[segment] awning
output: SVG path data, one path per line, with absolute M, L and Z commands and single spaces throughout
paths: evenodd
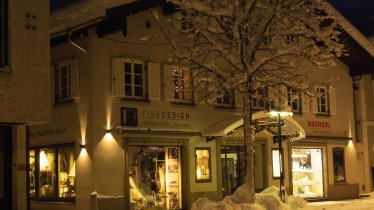
M 213 137 L 224 136 L 231 131 L 243 125 L 243 120 L 241 116 L 237 116 L 230 118 L 216 122 L 209 126 L 204 130 L 201 133 L 202 136 L 208 136 Z M 287 128 L 287 132 L 292 133 L 298 132 L 299 134 L 299 138 L 305 138 L 305 133 L 304 129 L 300 126 L 300 124 L 291 117 L 287 116 L 288 117 L 282 117 L 285 123 L 285 128 Z M 268 114 L 264 111 L 259 111 L 252 114 L 252 120 L 255 120 L 265 118 L 270 118 Z

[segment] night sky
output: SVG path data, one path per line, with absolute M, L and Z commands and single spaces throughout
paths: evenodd
M 343 16 L 347 19 L 366 36 L 373 36 L 374 34 L 374 0 L 328 0 L 339 12 L 343 14 Z

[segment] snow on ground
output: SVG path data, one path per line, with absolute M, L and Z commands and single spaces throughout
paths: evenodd
M 281 203 L 279 196 L 279 190 L 276 186 L 272 186 L 259 193 L 256 194 L 256 203 L 254 204 L 245 203 L 237 204 L 241 201 L 240 196 L 236 191 L 235 195 L 226 197 L 222 200 L 217 202 L 210 200 L 206 198 L 202 198 L 193 203 L 191 210 L 374 210 L 374 192 L 370 194 L 370 196 L 366 198 L 352 200 L 336 201 L 331 201 L 317 202 L 309 203 L 303 199 L 297 196 L 287 196 L 286 203 Z

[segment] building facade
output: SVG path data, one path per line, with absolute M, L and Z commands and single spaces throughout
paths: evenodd
M 51 71 L 52 96 L 50 100 L 53 105 L 51 123 L 30 127 L 30 144 L 28 152 L 30 165 L 29 192 L 31 209 L 85 209 L 105 207 L 112 209 L 189 209 L 192 202 L 201 197 L 219 200 L 232 193 L 243 182 L 245 175 L 245 152 L 240 118 L 237 114 L 241 112 L 242 106 L 235 93 L 224 95 L 212 104 L 200 98 L 188 85 L 188 67 L 181 67 L 169 60 L 170 48 L 152 16 L 146 9 L 151 8 L 162 14 L 168 13 L 156 4 L 142 5 L 135 2 L 108 9 L 105 18 L 96 18 L 52 35 L 51 63 L 53 67 Z M 291 89 L 284 88 L 288 97 L 285 103 L 292 108 L 294 115 L 289 121 L 292 132 L 303 134 L 303 140 L 283 142 L 285 182 L 287 193 L 311 199 L 335 199 L 354 198 L 370 189 L 365 188 L 365 171 L 362 145 L 356 141 L 352 80 L 350 75 L 352 59 L 343 61 L 336 60 L 338 65 L 329 70 L 341 78 L 332 85 L 318 87 L 319 97 L 311 100 Z M 272 136 L 260 129 L 256 135 L 255 182 L 257 192 L 273 185 L 279 186 L 279 149 Z M 267 117 L 267 107 L 260 97 L 267 91 L 259 91 L 254 107 L 254 120 L 260 121 Z M 121 11 L 121 18 L 116 17 L 116 12 Z
M 27 209 L 27 197 L 28 193 L 26 189 L 27 183 L 25 178 L 28 173 L 26 169 L 27 160 L 26 162 L 27 125 L 49 122 L 51 107 L 49 100 L 50 96 L 50 78 L 49 27 L 48 4 L 43 1 L 16 1 L 2 0 L 0 4 L 0 99 L 0 210 L 17 209 Z

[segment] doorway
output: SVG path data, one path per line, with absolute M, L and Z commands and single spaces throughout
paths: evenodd
M 12 209 L 12 153 L 12 130 L 11 126 L 0 126 L 0 210 L 7 210 Z

